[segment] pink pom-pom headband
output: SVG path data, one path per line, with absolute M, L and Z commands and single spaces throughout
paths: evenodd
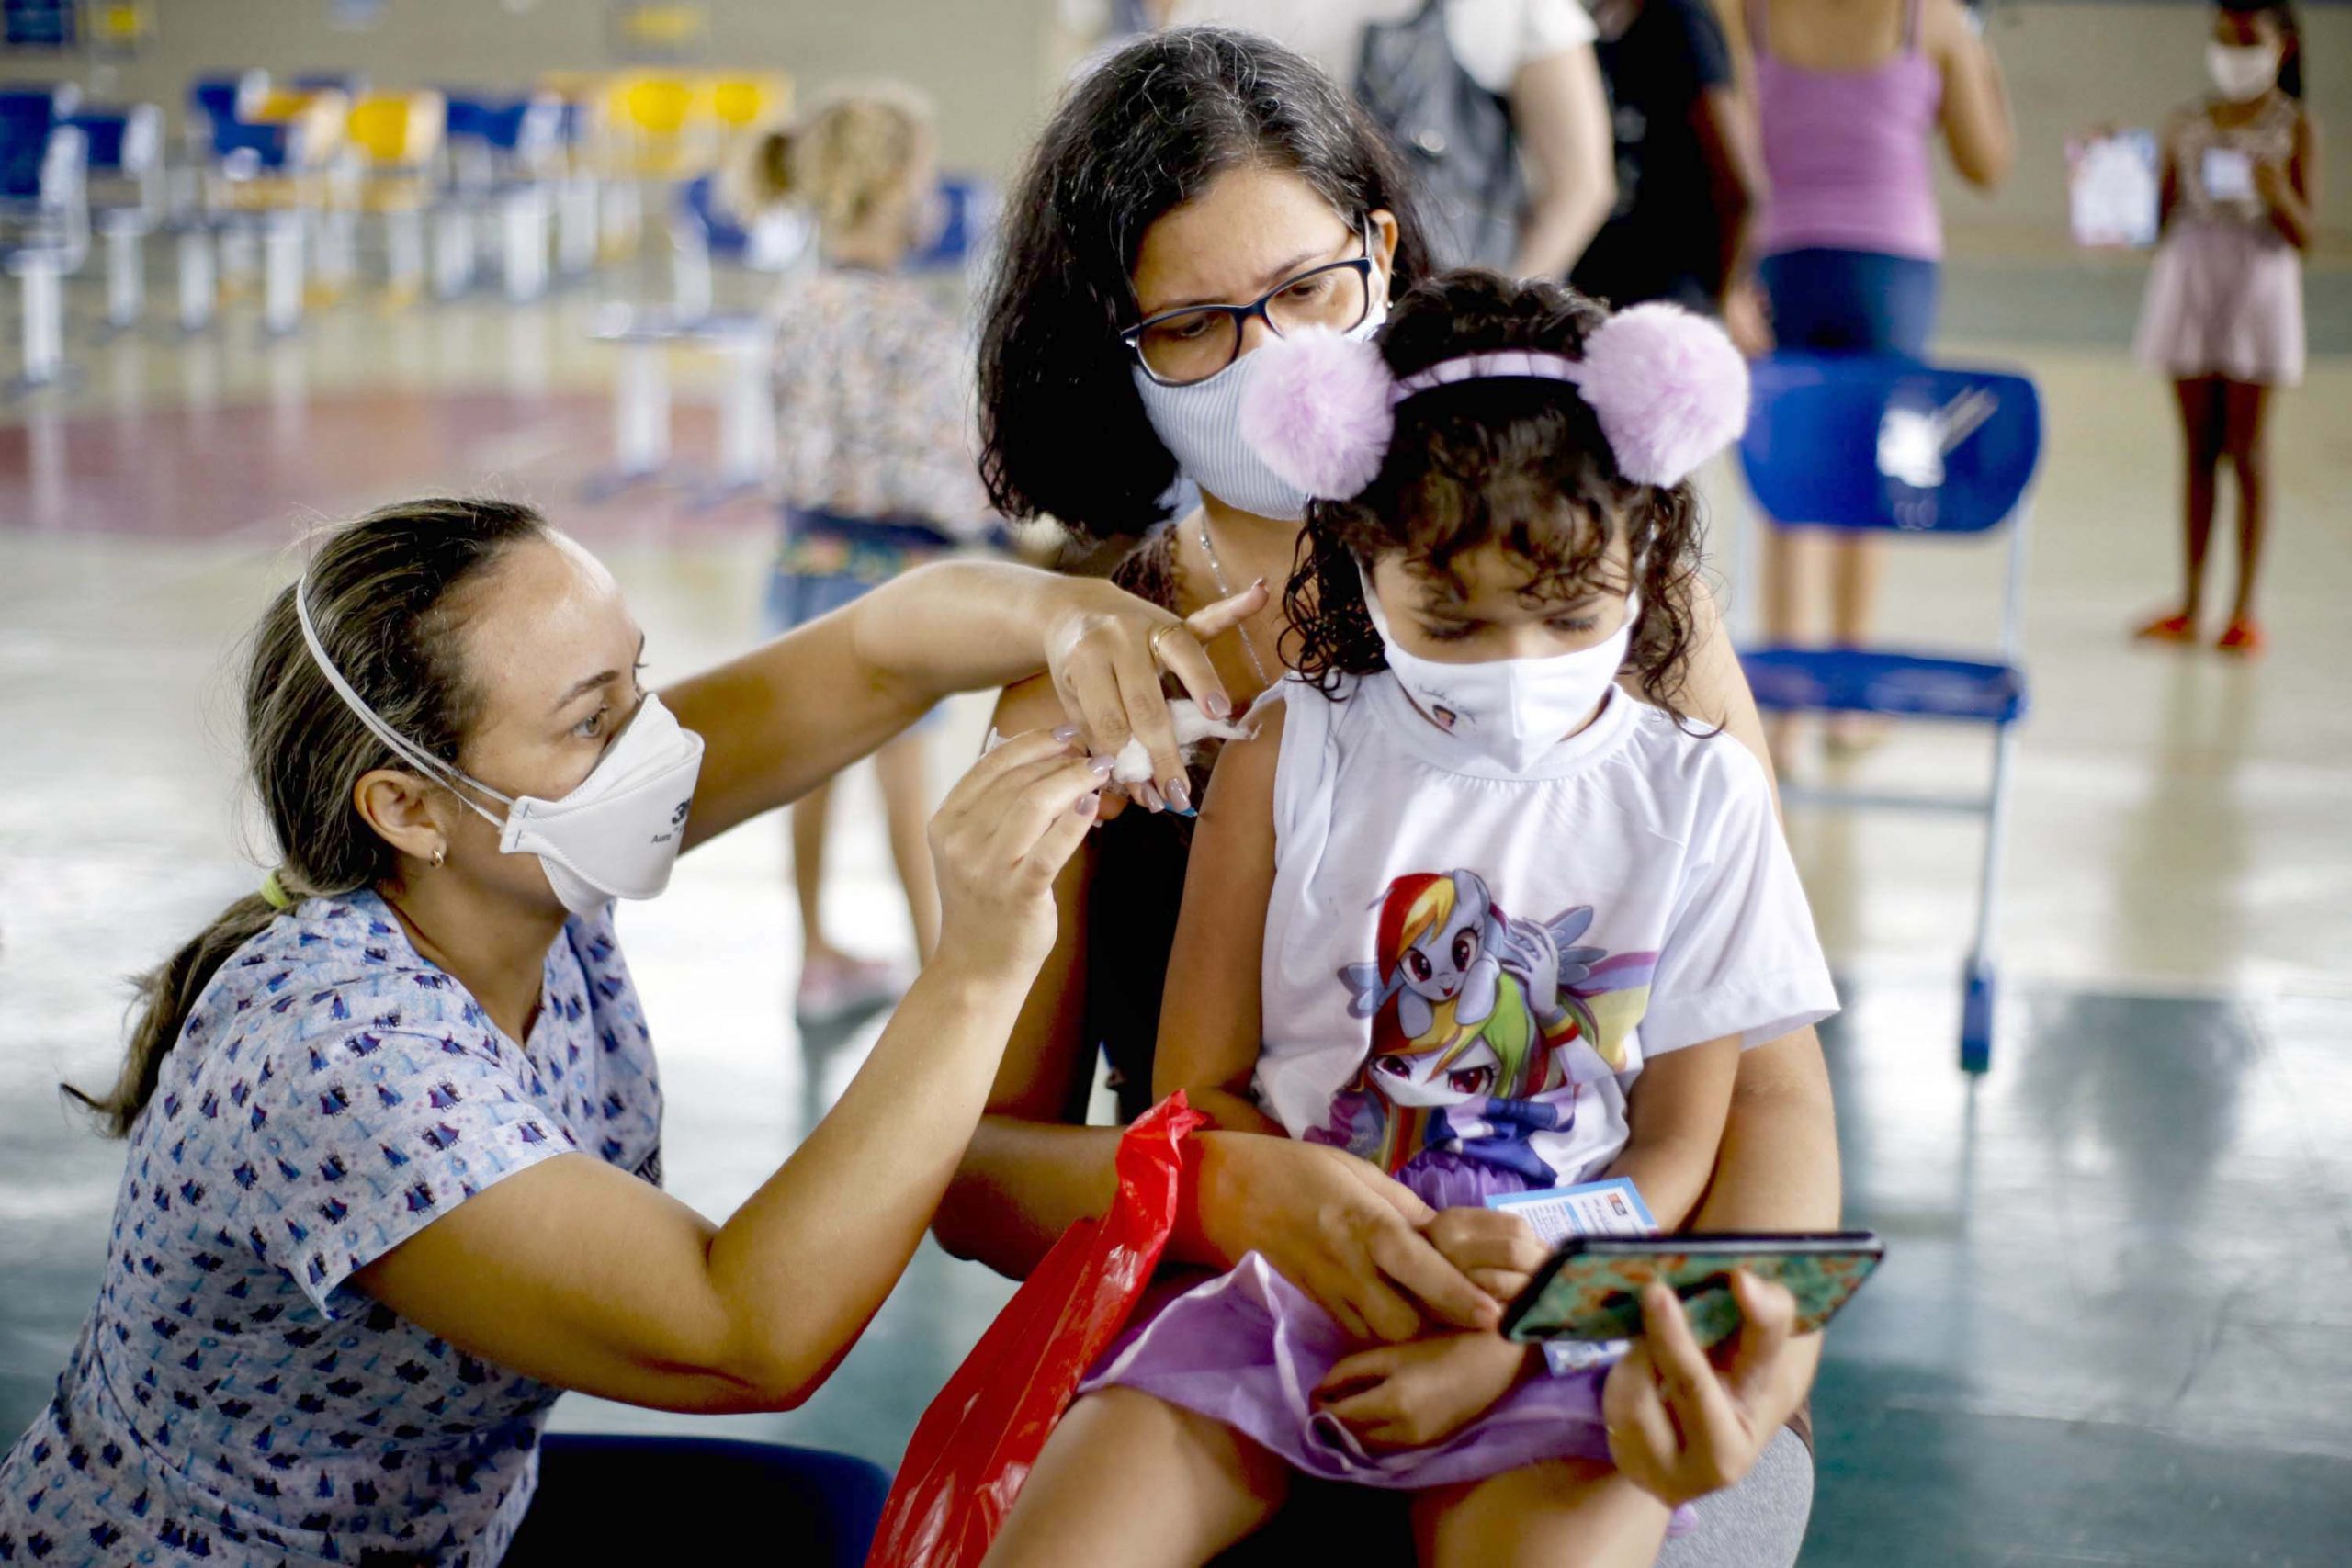
M 1394 434 L 1396 407 L 1421 392 L 1470 380 L 1508 378 L 1573 383 L 1594 412 L 1622 475 L 1636 483 L 1670 488 L 1741 434 L 1749 402 L 1747 365 L 1719 326 L 1677 306 L 1646 303 L 1614 314 L 1588 338 L 1582 357 L 1530 350 L 1490 351 L 1447 359 L 1400 379 L 1393 377 L 1374 343 L 1320 333 L 1301 334 L 1261 346 L 1239 410 L 1242 435 L 1274 472 L 1317 497 L 1337 499 L 1357 494 L 1375 478 Z

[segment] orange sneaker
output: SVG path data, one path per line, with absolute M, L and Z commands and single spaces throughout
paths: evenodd
M 2158 617 L 2137 628 L 2133 634 L 2134 639 L 2177 644 L 2191 644 L 2197 640 L 2197 631 L 2191 617 L 2183 612 Z
M 2233 619 L 2215 645 L 2218 649 L 2245 656 L 2260 655 L 2267 648 L 2267 638 L 2257 623 L 2249 618 Z

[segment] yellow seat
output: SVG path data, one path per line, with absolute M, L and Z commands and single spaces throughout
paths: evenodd
M 708 100 L 699 85 L 685 78 L 651 75 L 630 75 L 616 78 L 608 102 L 614 122 L 624 130 L 649 138 L 668 138 L 684 135 Z
M 707 86 L 715 118 L 728 132 L 741 131 L 762 123 L 782 119 L 789 113 L 792 96 L 790 79 L 778 73 L 752 76 L 713 77 Z
M 378 95 L 361 98 L 352 106 L 346 122 L 346 135 L 351 145 L 364 156 L 372 173 L 417 168 L 429 161 L 439 148 L 446 126 L 446 104 L 439 93 L 419 92 L 411 94 Z
M 718 125 L 708 84 L 686 77 L 630 73 L 612 78 L 605 96 L 604 127 L 611 171 L 624 177 L 664 179 L 684 177 L 702 171 L 716 160 Z

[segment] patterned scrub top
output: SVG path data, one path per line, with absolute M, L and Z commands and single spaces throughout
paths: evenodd
M 538 1437 L 560 1390 L 475 1359 L 346 1286 L 352 1274 L 494 1181 L 558 1154 L 581 1151 L 658 1182 L 661 1099 L 650 1042 L 606 908 L 568 922 L 547 957 L 540 1014 L 523 1045 L 506 1038 L 455 979 L 419 955 L 378 895 L 307 899 L 244 944 L 209 983 L 162 1067 L 157 1092 L 132 1129 L 101 1293 L 47 1409 L 0 1463 L 0 1564 L 497 1562 L 535 1491 Z

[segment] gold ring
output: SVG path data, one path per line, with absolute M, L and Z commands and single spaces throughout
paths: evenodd
M 1165 637 L 1182 627 L 1181 622 L 1171 620 L 1161 624 L 1151 633 L 1148 640 L 1148 648 L 1156 661 L 1164 662 L 1161 653 L 1161 643 Z

